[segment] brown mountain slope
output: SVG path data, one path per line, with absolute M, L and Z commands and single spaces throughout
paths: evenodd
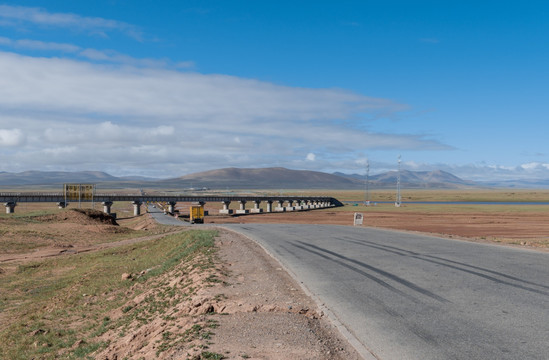
M 284 188 L 339 188 L 343 189 L 356 187 L 361 182 L 351 179 L 345 178 L 335 175 L 320 172 L 299 170 L 293 170 L 277 167 L 279 168 L 272 168 L 246 169 L 240 168 L 229 168 L 214 170 L 192 174 L 173 179 L 163 181 L 166 185 L 171 184 L 177 184 L 195 187 L 223 188 L 238 189 L 246 188 L 251 189 Z
M 357 176 L 340 174 L 330 174 L 316 171 L 294 170 L 278 167 L 272 168 L 227 168 L 196 173 L 183 176 L 178 178 L 165 180 L 161 182 L 164 186 L 222 189 L 362 189 L 365 185 L 365 181 Z M 442 171 L 426 172 L 416 172 L 404 170 L 401 174 L 401 183 L 404 188 L 450 188 L 475 187 L 473 182 L 465 181 L 451 174 Z M 392 188 L 396 186 L 397 172 L 393 171 L 370 177 L 370 186 L 377 188 Z

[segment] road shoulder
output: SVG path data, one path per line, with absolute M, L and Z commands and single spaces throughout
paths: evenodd
M 224 355 L 228 359 L 350 359 L 361 359 L 359 355 L 318 308 L 314 302 L 285 270 L 255 242 L 231 231 L 221 229 L 218 242 L 220 258 L 225 265 L 227 274 L 227 284 L 221 289 L 224 300 L 218 306 L 218 314 L 214 315 L 219 324 L 213 336 L 210 351 Z

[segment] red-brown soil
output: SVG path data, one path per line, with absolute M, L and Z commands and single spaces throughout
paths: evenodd
M 454 237 L 477 241 L 488 241 L 500 243 L 524 245 L 540 248 L 549 247 L 549 212 L 507 213 L 490 213 L 474 212 L 446 214 L 442 213 L 438 214 L 408 211 L 404 212 L 388 211 L 369 211 L 364 213 L 364 226 L 419 232 L 450 237 Z M 314 224 L 353 225 L 354 212 L 346 211 L 312 210 L 299 212 L 271 213 L 237 216 L 212 216 L 206 217 L 206 223 L 299 223 Z

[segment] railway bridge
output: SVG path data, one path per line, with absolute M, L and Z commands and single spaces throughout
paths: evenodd
M 110 214 L 113 202 L 118 201 L 131 202 L 134 207 L 134 216 L 140 215 L 142 203 L 167 203 L 170 214 L 174 212 L 176 202 L 193 202 L 203 204 L 210 202 L 217 202 L 222 204 L 223 208 L 219 210 L 221 214 L 237 214 L 260 213 L 264 211 L 260 203 L 266 203 L 266 212 L 279 212 L 309 210 L 340 206 L 344 205 L 333 197 L 315 196 L 236 196 L 184 195 L 144 195 L 94 194 L 92 198 L 76 199 L 69 200 L 75 202 L 97 202 L 102 204 L 104 213 Z M 0 203 L 4 203 L 7 214 L 14 213 L 17 203 L 36 202 L 56 203 L 61 209 L 69 205 L 65 193 L 0 193 Z M 232 202 L 238 203 L 238 209 L 229 209 Z M 248 203 L 253 204 L 253 208 L 245 208 Z

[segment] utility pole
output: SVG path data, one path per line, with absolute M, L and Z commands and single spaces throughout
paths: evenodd
M 395 203 L 396 208 L 401 206 L 401 157 L 399 154 L 398 159 L 398 164 L 397 183 L 397 195 Z
M 365 186 L 365 200 L 364 205 L 368 206 L 370 205 L 369 192 L 369 174 L 370 166 L 368 158 L 366 161 L 366 167 Z

